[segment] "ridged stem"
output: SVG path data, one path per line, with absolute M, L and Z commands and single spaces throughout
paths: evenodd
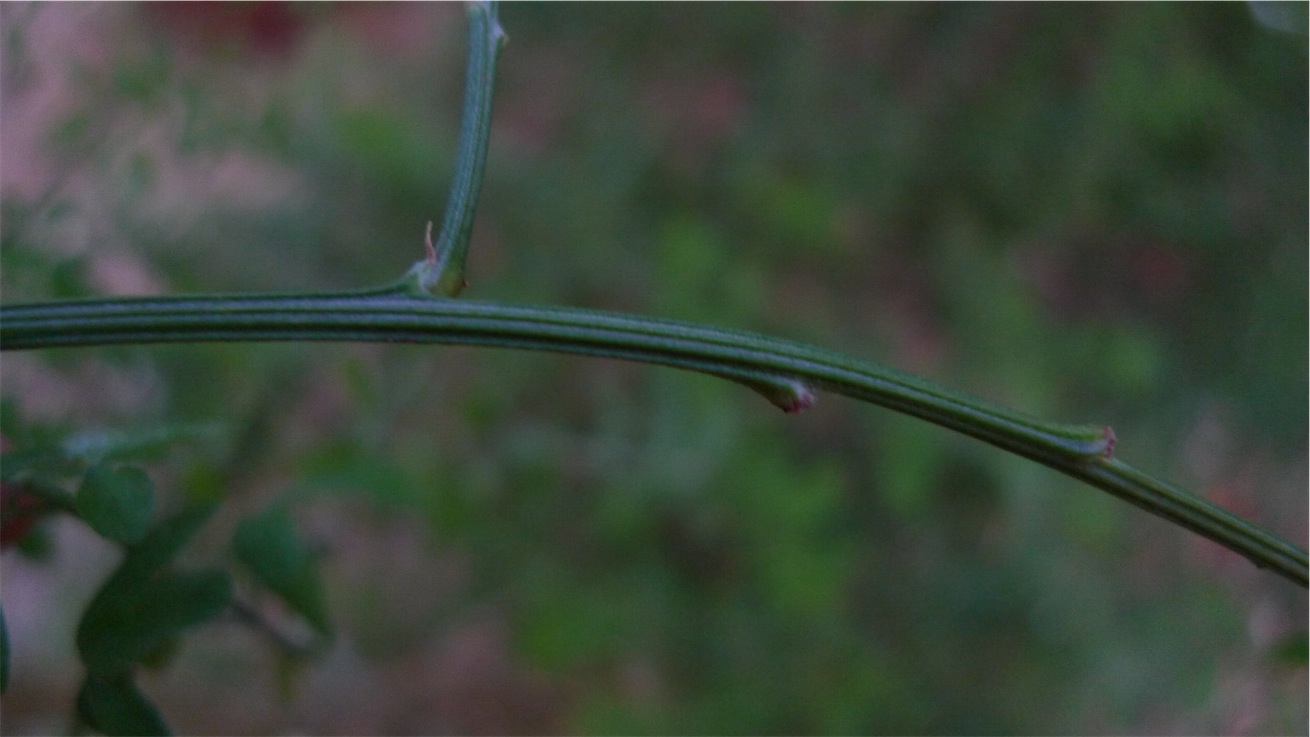
M 441 295 L 456 297 L 466 284 L 465 267 L 490 137 L 496 58 L 506 36 L 498 21 L 495 3 L 477 2 L 468 4 L 469 28 L 469 48 L 466 72 L 465 92 L 455 173 L 452 179 L 441 230 L 434 247 L 430 245 L 429 260 L 415 265 L 419 269 L 421 286 L 428 291 L 434 286 Z
M 216 296 L 131 298 L 0 306 L 0 349 L 12 350 L 95 345 L 212 341 L 371 341 L 475 345 L 549 351 L 633 360 L 693 370 L 738 381 L 754 389 L 794 382 L 890 408 L 974 437 L 1081 480 L 1206 537 L 1295 582 L 1307 587 L 1307 552 L 1235 516 L 1212 503 L 1149 476 L 1112 457 L 1114 439 L 1108 428 L 1049 423 L 967 396 L 897 370 L 805 344 L 747 332 L 614 312 L 443 299 L 415 295 L 405 281 L 392 287 L 368 291 L 299 295 Z

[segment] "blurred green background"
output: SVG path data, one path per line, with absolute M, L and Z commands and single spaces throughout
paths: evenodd
M 237 517 L 291 492 L 305 533 L 320 550 L 340 641 L 324 660 L 283 680 L 259 636 L 229 621 L 194 634 L 174 664 L 143 683 L 181 733 L 1304 733 L 1307 727 L 1306 592 L 1192 535 L 1040 467 L 918 421 L 827 395 L 801 416 L 785 416 L 750 392 L 712 378 L 608 361 L 464 348 L 328 344 L 241 344 L 5 353 L 2 391 L 28 424 L 70 429 L 214 423 L 214 442 L 178 448 L 149 469 L 172 499 L 219 494 L 228 500 L 209 541 L 216 550 Z M 587 4 L 511 4 L 500 12 L 510 40 L 501 58 L 489 162 L 464 297 L 636 311 L 770 332 L 891 364 L 1045 418 L 1113 424 L 1123 459 L 1183 484 L 1304 546 L 1307 538 L 1307 57 L 1303 3 L 1260 12 L 1291 17 L 1300 35 L 1258 23 L 1247 4 Z M 441 215 L 455 150 L 466 36 L 460 6 L 415 4 L 3 4 L 3 289 L 5 302 L 81 295 L 342 288 L 385 283 L 422 256 L 423 223 Z M 3 557 L 3 601 L 17 655 L 2 730 L 12 734 L 63 730 L 79 676 L 71 642 L 76 617 L 115 557 L 76 523 L 55 524 L 45 560 Z

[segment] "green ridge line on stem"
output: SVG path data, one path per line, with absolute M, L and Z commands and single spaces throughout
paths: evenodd
M 491 127 L 492 105 L 496 58 L 506 37 L 499 23 L 495 2 L 474 2 L 467 5 L 469 21 L 469 47 L 464 100 L 455 173 L 452 179 L 441 229 L 435 244 L 428 242 L 429 258 L 415 264 L 411 273 L 417 272 L 417 282 L 423 291 L 431 292 L 434 286 L 440 295 L 456 297 L 466 284 L 465 267 L 485 165 Z
M 738 381 L 754 390 L 792 380 L 906 413 L 974 437 L 1072 476 L 1221 544 L 1299 584 L 1307 586 L 1307 552 L 1204 500 L 1153 478 L 1109 456 L 1113 438 L 1106 427 L 1052 424 L 957 392 L 900 371 L 813 346 L 754 333 L 657 318 L 583 309 L 437 299 L 408 295 L 403 284 L 381 289 L 319 294 L 133 298 L 0 306 L 0 350 L 134 343 L 273 340 L 356 340 L 474 345 L 551 351 L 633 360 L 692 370 Z
M 280 297 L 187 298 L 174 296 L 130 303 L 102 301 L 92 311 L 108 310 L 108 314 L 87 317 L 88 303 L 68 303 L 54 308 L 59 314 L 46 316 L 61 321 L 80 316 L 84 330 L 101 334 L 101 341 L 170 340 L 153 328 L 173 326 L 194 336 L 197 328 L 221 324 L 241 330 L 241 339 L 272 339 L 273 334 L 294 339 L 313 331 L 316 339 L 351 339 L 363 328 L 362 338 L 432 342 L 469 342 L 533 347 L 655 360 L 710 372 L 729 372 L 736 361 L 749 366 L 749 379 L 792 376 L 818 384 L 860 384 L 878 400 L 892 405 L 917 395 L 925 401 L 904 408 L 943 424 L 990 437 L 993 433 L 976 420 L 1007 426 L 1044 446 L 1052 455 L 1079 458 L 1104 455 L 1109 448 L 1104 427 L 1058 425 L 995 406 L 886 367 L 873 368 L 842 355 L 757 334 L 658 319 L 587 310 L 428 299 L 397 296 L 288 296 Z M 7 325 L 8 347 L 29 347 L 21 342 L 26 326 Z M 22 306 L 10 308 L 11 320 L 23 317 Z M 125 334 L 134 324 L 147 329 L 141 335 Z M 156 316 L 168 316 L 166 323 L 153 322 Z M 447 331 L 441 335 L 430 334 L 433 329 Z

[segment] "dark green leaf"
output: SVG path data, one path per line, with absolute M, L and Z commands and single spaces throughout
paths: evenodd
M 210 503 L 192 506 L 157 524 L 144 539 L 130 546 L 122 563 L 106 586 L 126 588 L 143 583 L 157 570 L 170 562 L 185 543 L 206 523 L 216 507 Z M 121 579 L 121 583 L 115 583 L 115 579 Z
M 54 536 L 49 525 L 45 523 L 37 523 L 17 544 L 17 553 L 25 559 L 34 563 L 39 563 L 47 561 L 53 557 L 55 550 Z
M 122 467 L 114 469 L 104 464 L 97 464 L 88 470 L 76 496 L 76 506 L 83 519 L 100 535 L 115 542 L 130 543 L 140 540 L 145 534 L 155 509 L 155 496 L 152 482 L 144 471 L 135 467 Z
M 217 617 L 230 603 L 232 595 L 230 577 L 223 571 L 215 569 L 206 571 L 165 574 L 150 580 L 146 585 L 113 598 L 111 606 L 94 606 L 100 601 L 99 597 L 87 611 L 78 632 L 79 652 L 89 669 L 105 671 L 125 668 L 155 653 L 184 630 Z
M 180 637 L 175 637 L 164 641 L 157 645 L 138 659 L 139 664 L 145 668 L 154 671 L 162 670 L 173 663 L 181 649 L 182 642 Z
M 230 583 L 225 574 L 194 574 L 190 580 L 174 576 L 162 579 L 158 574 L 213 513 L 213 505 L 197 505 L 162 521 L 137 544 L 129 546 L 123 561 L 86 608 L 77 632 L 78 649 L 86 663 L 116 664 L 131 663 L 183 627 L 201 622 L 218 612 L 230 597 Z M 178 608 L 172 619 L 156 611 L 168 607 Z M 165 598 L 178 596 L 180 590 L 182 601 Z
M 266 586 L 281 597 L 291 608 L 302 616 L 321 633 L 328 634 L 330 630 L 327 620 L 323 586 L 316 560 L 300 539 L 293 519 L 285 507 L 275 505 L 263 513 L 244 520 L 237 528 L 233 541 L 233 549 L 239 560 Z
M 91 671 L 83 683 L 77 697 L 78 714 L 85 723 L 94 729 L 109 735 L 166 735 L 172 733 L 169 727 L 153 704 L 137 689 L 126 670 L 107 674 Z
M 0 455 L 0 480 L 7 482 L 21 481 L 26 477 L 30 477 L 40 474 L 56 475 L 70 473 L 75 470 L 74 464 L 70 463 L 57 448 L 49 446 L 38 446 L 28 449 L 7 452 Z

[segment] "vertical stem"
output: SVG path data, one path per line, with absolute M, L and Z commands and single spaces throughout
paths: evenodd
M 469 45 L 465 93 L 455 174 L 453 178 L 440 233 L 435 246 L 435 262 L 424 264 L 420 271 L 419 284 L 428 292 L 435 284 L 441 296 L 456 297 L 466 284 L 465 265 L 485 164 L 490 132 L 496 57 L 506 36 L 498 21 L 495 3 L 481 1 L 468 4 L 469 28 Z

